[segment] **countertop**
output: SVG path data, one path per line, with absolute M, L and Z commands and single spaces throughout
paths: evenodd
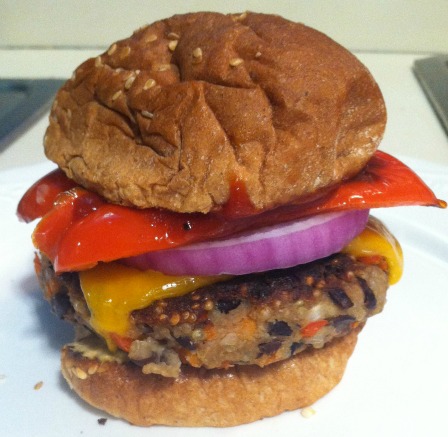
M 448 138 L 413 73 L 412 68 L 414 60 L 431 55 L 428 54 L 369 53 L 354 53 L 368 67 L 379 84 L 384 96 L 388 112 L 388 122 L 385 135 L 380 147 L 383 150 L 405 159 L 424 161 L 435 164 L 448 165 Z M 0 78 L 69 78 L 76 67 L 86 58 L 100 54 L 102 50 L 5 50 L 0 50 Z M 0 154 L 0 170 L 28 165 L 45 161 L 42 142 L 47 123 L 48 114 L 46 114 L 20 136 Z

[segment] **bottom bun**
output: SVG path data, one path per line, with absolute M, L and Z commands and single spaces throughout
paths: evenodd
M 257 366 L 240 366 L 225 370 L 209 370 L 184 367 L 180 377 L 175 379 L 154 375 L 143 375 L 140 367 L 128 362 L 121 362 L 106 352 L 99 354 L 79 343 L 65 346 L 62 351 L 62 373 L 74 391 L 88 403 L 112 415 L 126 420 L 135 425 L 146 426 L 154 425 L 227 427 L 247 423 L 311 405 L 337 385 L 342 378 L 347 362 L 355 347 L 358 332 L 354 331 L 348 335 L 335 341 L 323 348 L 303 352 L 287 360 L 261 368 Z

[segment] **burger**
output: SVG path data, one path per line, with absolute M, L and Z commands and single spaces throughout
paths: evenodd
M 105 53 L 80 65 L 58 92 L 51 111 L 44 141 L 46 156 L 59 167 L 33 185 L 21 199 L 17 212 L 24 221 L 39 219 L 32 237 L 36 248 L 35 269 L 42 289 L 56 314 L 76 326 L 76 340 L 62 348 L 62 372 L 70 387 L 89 404 L 136 425 L 234 426 L 311 405 L 339 383 L 365 321 L 383 310 L 388 286 L 398 280 L 403 269 L 400 245 L 382 223 L 368 215 L 371 208 L 411 205 L 446 206 L 409 168 L 388 154 L 376 151 L 385 129 L 386 113 L 383 97 L 371 74 L 352 54 L 320 32 L 277 16 L 254 13 L 236 14 L 194 13 L 174 16 L 139 29 L 129 38 L 112 44 Z

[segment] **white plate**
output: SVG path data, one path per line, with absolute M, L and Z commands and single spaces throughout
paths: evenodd
M 291 436 L 347 437 L 354 436 L 446 436 L 448 432 L 448 348 L 448 211 L 432 208 L 410 207 L 378 211 L 374 214 L 384 220 L 401 241 L 405 254 L 405 273 L 400 283 L 391 288 L 385 311 L 371 319 L 360 336 L 357 348 L 348 365 L 344 379 L 336 389 L 314 405 L 316 415 L 306 420 L 298 411 L 286 413 L 278 417 L 235 428 L 212 430 L 214 436 L 270 436 L 274 433 Z M 211 429 L 189 429 L 156 427 L 149 430 L 132 426 L 85 405 L 67 387 L 59 372 L 59 348 L 73 337 L 71 328 L 50 313 L 49 305 L 42 298 L 33 271 L 33 250 L 30 239 L 33 226 L 18 222 L 15 216 L 16 205 L 21 195 L 30 184 L 53 167 L 46 164 L 0 173 L 0 228 L 1 232 L 0 295 L 0 434 L 7 436 L 121 436 L 191 436 L 198 437 L 209 435 Z M 436 191 L 439 197 L 448 199 L 448 168 L 413 162 L 414 168 L 421 168 L 423 177 Z M 97 422 L 102 416 L 108 419 L 103 426 Z M 43 385 L 37 390 L 33 387 L 41 380 Z

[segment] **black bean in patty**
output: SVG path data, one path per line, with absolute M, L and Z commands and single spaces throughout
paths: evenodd
M 341 334 L 347 332 L 351 330 L 352 323 L 356 321 L 356 318 L 352 316 L 348 315 L 342 315 L 333 318 L 329 320 L 331 324 L 336 330 L 337 332 Z
M 377 304 L 377 300 L 373 291 L 369 286 L 366 280 L 358 276 L 357 275 L 357 279 L 363 291 L 364 295 L 364 305 L 365 305 L 367 309 L 371 310 L 375 309 Z
M 216 306 L 218 310 L 222 313 L 227 314 L 231 311 L 235 309 L 241 304 L 241 300 L 239 299 L 221 299 L 216 302 Z
M 193 351 L 196 349 L 196 346 L 192 339 L 186 336 L 181 336 L 183 337 L 177 337 L 176 340 L 181 346 L 188 350 Z
M 269 335 L 274 336 L 290 336 L 293 332 L 289 325 L 284 321 L 276 321 L 273 323 L 269 324 L 268 331 Z
M 291 356 L 292 354 L 293 356 L 296 352 L 297 351 L 305 346 L 306 345 L 302 342 L 293 342 L 290 347 Z
M 274 353 L 281 347 L 282 343 L 280 340 L 273 340 L 273 341 L 265 343 L 259 344 L 258 348 L 259 348 L 260 353 L 263 354 L 269 355 Z
M 352 301 L 343 289 L 344 288 L 338 287 L 334 287 L 330 288 L 325 289 L 329 295 L 329 296 L 333 302 L 341 308 L 346 309 L 350 308 L 354 305 Z

